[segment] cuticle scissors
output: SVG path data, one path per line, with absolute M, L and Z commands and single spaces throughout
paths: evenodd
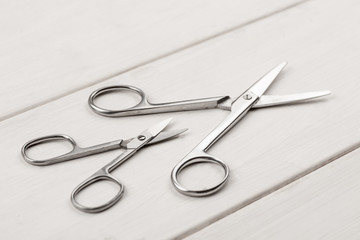
M 332 92 L 328 91 L 320 91 L 294 94 L 279 96 L 274 95 L 270 96 L 263 95 L 268 88 L 286 65 L 288 63 L 284 62 L 277 66 L 261 78 L 243 93 L 237 97 L 232 99 L 231 97 L 227 96 L 207 98 L 156 104 L 150 103 L 142 90 L 132 86 L 123 85 L 101 88 L 93 92 L 88 99 L 89 107 L 96 113 L 103 116 L 112 117 L 121 117 L 138 115 L 179 111 L 218 108 L 230 111 L 230 114 L 206 137 L 189 153 L 175 166 L 171 173 L 171 180 L 176 190 L 185 195 L 198 197 L 210 195 L 220 190 L 225 184 L 228 179 L 230 171 L 228 166 L 218 158 L 207 153 L 207 150 L 219 139 L 243 118 L 250 109 L 281 105 L 299 102 L 328 95 Z M 189 189 L 181 185 L 178 179 L 180 172 L 184 169 L 194 164 L 203 162 L 208 163 L 213 163 L 221 166 L 224 171 L 224 176 L 220 183 L 212 187 L 199 190 Z M 95 104 L 95 99 L 99 96 L 111 92 L 129 90 L 140 95 L 141 99 L 139 103 L 135 106 L 130 108 L 119 110 L 111 110 L 100 107 Z
M 75 208 L 85 212 L 94 213 L 103 211 L 111 207 L 120 200 L 124 192 L 124 186 L 114 177 L 110 173 L 128 159 L 144 146 L 172 139 L 188 129 L 171 130 L 165 131 L 164 130 L 171 120 L 170 118 L 152 126 L 136 136 L 136 137 L 125 140 L 118 140 L 85 148 L 80 148 L 72 138 L 66 135 L 53 135 L 37 138 L 25 143 L 21 150 L 24 160 L 33 165 L 42 166 L 54 164 L 104 152 L 121 148 L 125 149 L 123 153 L 78 185 L 71 193 L 71 201 Z M 119 188 L 118 193 L 109 201 L 99 206 L 91 207 L 83 205 L 77 201 L 76 197 L 80 192 L 92 184 L 102 180 L 106 180 L 115 183 Z M 73 149 L 69 152 L 60 156 L 44 160 L 34 160 L 27 155 L 27 150 L 34 146 L 53 141 L 67 141 L 72 145 Z

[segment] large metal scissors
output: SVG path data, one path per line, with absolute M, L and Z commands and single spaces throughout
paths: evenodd
M 229 96 L 222 96 L 205 98 L 171 102 L 161 103 L 151 103 L 144 91 L 134 86 L 126 85 L 116 85 L 114 86 L 109 86 L 98 89 L 91 93 L 88 99 L 89 107 L 97 114 L 108 117 L 121 117 L 170 112 L 186 111 L 195 110 L 212 109 L 217 108 L 229 111 L 233 111 L 233 104 L 239 97 L 234 98 L 234 99 Z M 252 108 L 258 108 L 288 104 L 300 102 L 307 100 L 324 96 L 330 94 L 330 91 L 315 91 L 313 92 L 300 93 L 285 95 L 266 95 L 253 99 L 254 103 L 252 104 Z M 97 98 L 114 92 L 125 92 L 123 91 L 131 92 L 141 97 L 140 100 L 135 106 L 124 109 L 108 109 L 98 106 L 95 102 Z M 274 69 L 275 70 L 283 67 L 287 64 L 284 62 Z
M 49 165 L 79 158 L 112 150 L 123 148 L 125 151 L 119 156 L 103 167 L 77 186 L 71 193 L 71 203 L 78 209 L 85 212 L 95 213 L 103 211 L 109 208 L 119 201 L 124 192 L 124 186 L 114 177 L 110 173 L 133 155 L 143 147 L 152 144 L 171 139 L 186 131 L 187 129 L 172 130 L 164 131 L 165 128 L 172 119 L 168 119 L 152 126 L 135 137 L 125 140 L 122 139 L 85 148 L 79 147 L 75 141 L 70 137 L 66 135 L 53 135 L 34 139 L 26 143 L 22 148 L 22 155 L 26 162 L 31 164 L 40 166 Z M 110 200 L 102 205 L 93 207 L 85 206 L 78 202 L 76 196 L 83 190 L 96 182 L 102 181 L 103 180 L 110 181 L 118 185 L 119 189 L 117 194 Z M 34 160 L 28 156 L 27 152 L 31 147 L 48 142 L 52 142 L 55 141 L 66 141 L 70 143 L 73 148 L 69 153 L 48 159 L 42 160 Z
M 98 114 L 110 117 L 117 117 L 156 113 L 179 111 L 218 108 L 230 111 L 230 114 L 204 139 L 188 154 L 175 166 L 171 174 L 171 179 L 174 186 L 180 193 L 190 196 L 206 196 L 214 193 L 220 190 L 225 184 L 229 176 L 229 167 L 222 161 L 214 156 L 206 153 L 212 145 L 234 126 L 239 121 L 243 118 L 250 109 L 289 104 L 320 97 L 330 94 L 330 91 L 320 91 L 278 96 L 274 95 L 269 96 L 263 95 L 268 88 L 286 65 L 285 61 L 273 69 L 259 80 L 243 93 L 233 99 L 229 96 L 207 98 L 166 103 L 154 104 L 149 102 L 144 92 L 136 87 L 120 85 L 102 88 L 95 91 L 91 94 L 88 101 L 91 109 Z M 178 179 L 180 172 L 184 169 L 194 164 L 203 162 L 216 164 L 222 167 L 224 171 L 224 178 L 216 185 L 209 188 L 199 190 L 189 189 L 181 185 Z M 99 96 L 111 92 L 129 90 L 140 95 L 141 101 L 135 106 L 131 108 L 120 110 L 111 110 L 99 107 L 95 103 L 95 99 Z
M 230 100 L 231 104 L 231 111 L 229 115 L 189 153 L 173 168 L 171 175 L 171 179 L 174 186 L 179 192 L 185 195 L 198 197 L 210 195 L 220 190 L 226 184 L 230 172 L 229 167 L 222 161 L 216 157 L 207 153 L 207 150 L 218 140 L 241 120 L 251 108 L 273 106 L 288 103 L 292 103 L 312 98 L 324 96 L 330 94 L 330 91 L 322 91 L 309 93 L 305 93 L 285 96 L 262 96 L 265 92 L 286 65 L 286 62 L 280 64 L 256 82 L 242 94 L 233 100 Z M 179 181 L 178 176 L 182 170 L 196 163 L 213 163 L 222 167 L 224 171 L 224 178 L 216 185 L 209 188 L 199 190 L 189 189 L 183 186 Z

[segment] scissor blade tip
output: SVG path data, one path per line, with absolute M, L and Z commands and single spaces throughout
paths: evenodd
M 172 119 L 173 118 L 169 118 L 167 119 L 166 119 L 149 128 L 148 131 L 152 133 L 150 134 L 156 135 L 163 131 L 171 121 Z
M 281 70 L 289 63 L 285 61 L 281 63 L 278 65 L 278 68 L 282 69 Z
M 175 137 L 187 131 L 189 129 L 187 128 L 182 128 L 184 129 L 179 129 L 171 130 L 164 132 L 163 136 L 164 135 L 167 135 L 167 138 Z
M 158 123 L 159 126 L 167 126 L 172 120 L 172 118 L 168 118 Z
M 330 95 L 332 92 L 328 90 L 325 90 L 316 92 L 314 93 L 318 93 L 316 94 L 320 97 Z
M 167 124 L 169 124 L 171 122 L 173 118 L 168 118 L 163 121 L 163 122 Z
M 185 132 L 190 129 L 187 128 L 185 128 L 177 130 L 179 131 L 179 135 L 180 134 Z

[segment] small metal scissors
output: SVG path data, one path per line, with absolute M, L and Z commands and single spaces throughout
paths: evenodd
M 219 159 L 206 153 L 209 148 L 238 122 L 243 118 L 250 109 L 289 104 L 320 97 L 330 94 L 330 91 L 321 91 L 278 96 L 269 96 L 263 95 L 268 88 L 285 66 L 287 62 L 283 62 L 276 67 L 264 76 L 238 97 L 232 99 L 228 96 L 199 99 L 157 104 L 153 104 L 148 101 L 144 92 L 137 88 L 130 86 L 114 86 L 102 88 L 95 91 L 91 94 L 88 101 L 91 109 L 98 114 L 105 116 L 112 117 L 130 116 L 144 114 L 191 110 L 218 108 L 230 111 L 230 113 L 223 122 L 219 125 L 175 166 L 171 174 L 171 179 L 174 186 L 180 193 L 190 196 L 206 196 L 214 193 L 218 191 L 223 187 L 227 180 L 229 175 L 229 167 Z M 219 165 L 223 168 L 225 174 L 221 182 L 211 188 L 199 190 L 191 190 L 181 185 L 178 179 L 179 173 L 184 169 L 194 164 L 203 162 L 212 163 Z M 134 107 L 122 110 L 110 110 L 99 107 L 95 105 L 94 100 L 99 96 L 112 91 L 129 90 L 141 95 L 141 101 Z
M 165 128 L 172 119 L 168 119 L 152 126 L 135 137 L 125 140 L 118 140 L 85 148 L 80 148 L 72 138 L 66 135 L 54 135 L 38 138 L 27 142 L 22 148 L 21 152 L 25 161 L 33 165 L 43 166 L 62 162 L 91 155 L 100 153 L 116 149 L 124 148 L 125 150 L 122 154 L 96 172 L 76 187 L 71 194 L 71 202 L 76 208 L 84 212 L 95 213 L 103 211 L 109 208 L 119 201 L 124 192 L 124 186 L 114 177 L 110 173 L 120 165 L 132 156 L 143 147 L 152 144 L 171 139 L 186 131 L 186 129 L 164 131 Z M 82 205 L 76 200 L 76 196 L 84 189 L 92 184 L 102 180 L 111 181 L 119 186 L 119 191 L 113 198 L 104 204 L 94 207 L 90 207 Z M 34 160 L 27 155 L 27 150 L 33 146 L 52 141 L 67 141 L 71 144 L 73 148 L 69 153 L 56 157 L 45 160 Z

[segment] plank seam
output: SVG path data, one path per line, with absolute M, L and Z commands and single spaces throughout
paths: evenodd
M 244 201 L 244 202 L 229 209 L 215 217 L 204 222 L 182 233 L 173 239 L 183 239 L 200 231 L 234 213 L 268 196 L 273 193 L 274 193 L 283 188 L 312 173 L 329 164 L 343 157 L 360 148 L 360 142 L 355 144 L 345 149 L 345 150 L 338 154 L 305 170 L 282 182 L 269 189 L 258 194 L 252 198 Z
M 0 118 L 0 122 L 9 119 L 18 115 L 60 99 L 67 96 L 108 80 L 134 70 L 141 67 L 149 64 L 166 58 L 170 56 L 185 50 L 190 49 L 211 40 L 227 34 L 249 25 L 263 20 L 275 15 L 293 8 L 311 0 L 303 0 L 303 1 L 292 4 L 269 13 L 259 17 L 253 19 L 243 23 L 229 28 L 223 31 L 214 34 L 197 41 L 188 44 L 184 46 L 160 55 L 156 57 L 146 60 L 128 68 L 116 73 L 114 73 L 98 80 L 96 80 L 90 83 L 74 89 L 66 93 L 58 95 L 48 99 L 35 104 L 29 106 L 14 112 L 6 115 Z

